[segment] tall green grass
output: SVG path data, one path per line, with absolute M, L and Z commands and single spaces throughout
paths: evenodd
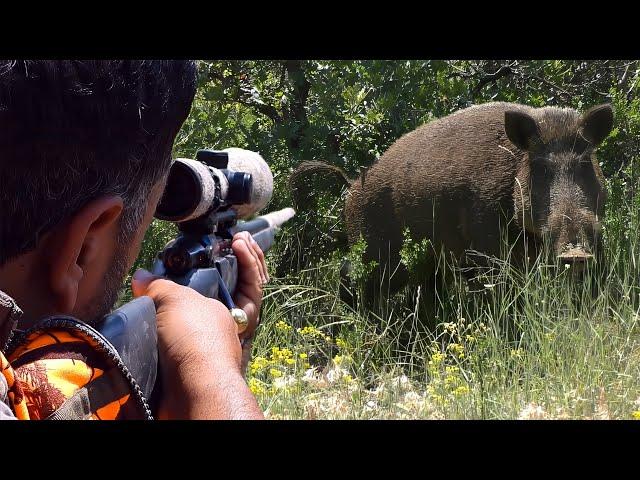
M 504 241 L 501 258 L 486 259 L 484 268 L 475 270 L 472 283 L 463 279 L 458 266 L 445 255 L 439 257 L 440 264 L 451 273 L 449 283 L 437 292 L 427 291 L 417 282 L 397 294 L 354 309 L 340 301 L 340 255 L 335 254 L 325 262 L 306 268 L 290 278 L 274 279 L 265 297 L 260 332 L 254 345 L 255 358 L 249 373 L 250 383 L 265 410 L 272 418 L 500 418 L 640 418 L 640 243 L 637 236 L 640 225 L 640 198 L 617 179 L 609 183 L 610 196 L 605 223 L 602 261 L 592 265 L 580 276 L 574 274 L 574 268 L 547 261 L 554 256 L 540 255 L 523 268 L 513 265 L 509 257 L 513 246 Z M 437 294 L 434 313 L 421 308 L 427 296 Z M 285 235 L 280 242 L 295 241 Z M 272 262 L 281 261 L 274 251 Z

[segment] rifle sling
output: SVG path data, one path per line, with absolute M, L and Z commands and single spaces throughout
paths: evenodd
M 127 394 L 129 390 L 120 372 L 116 369 L 115 368 L 97 378 L 78 390 L 61 405 L 56 411 L 46 418 L 48 420 L 77 420 L 86 419 L 90 417 L 92 413 L 107 405 L 113 401 L 114 397 L 118 398 Z

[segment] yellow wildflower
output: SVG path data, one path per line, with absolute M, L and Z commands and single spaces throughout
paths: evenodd
M 469 387 L 465 385 L 464 385 L 456 388 L 453 392 L 454 395 L 457 396 L 461 396 L 466 394 L 469 393 Z
M 445 372 L 448 374 L 455 374 L 459 371 L 459 367 L 455 366 L 446 366 L 445 368 Z
M 266 388 L 265 390 L 264 384 L 255 378 L 251 378 L 248 384 L 251 391 L 254 395 L 260 395 L 266 393 Z
M 451 351 L 459 357 L 457 358 L 463 358 L 464 356 L 464 347 L 460 344 L 456 343 L 452 343 L 447 346 L 447 349 Z
M 431 359 L 429 363 L 429 365 L 438 365 L 444 360 L 446 356 L 445 354 L 440 352 L 435 352 L 437 353 L 432 354 Z
M 299 328 L 297 331 L 303 336 L 308 336 L 312 337 L 321 336 L 323 335 L 321 331 L 315 327 L 311 326 L 307 326 L 303 328 Z
M 516 349 L 511 349 L 510 352 L 510 356 L 513 358 L 522 358 L 523 356 L 524 351 L 520 348 Z
M 277 329 L 284 331 L 288 331 L 292 330 L 293 327 L 284 321 L 283 320 L 279 320 L 275 325 Z
M 254 358 L 254 360 L 250 362 L 249 366 L 251 375 L 252 374 L 254 374 L 265 369 L 270 363 L 266 358 L 259 356 Z

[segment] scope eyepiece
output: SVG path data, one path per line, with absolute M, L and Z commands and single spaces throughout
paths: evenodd
M 227 198 L 228 203 L 238 205 L 250 203 L 251 199 L 252 185 L 252 175 L 244 172 L 234 172 L 227 170 L 223 170 L 229 184 L 229 188 Z

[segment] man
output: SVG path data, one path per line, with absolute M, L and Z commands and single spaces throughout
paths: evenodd
M 13 328 L 28 329 L 47 316 L 71 316 L 90 325 L 111 310 L 126 272 L 131 268 L 164 189 L 170 165 L 173 142 L 189 112 L 196 88 L 196 67 L 193 61 L 0 61 L 0 275 L 0 347 L 4 347 Z M 134 296 L 149 295 L 156 303 L 159 357 L 163 395 L 158 410 L 159 418 L 253 419 L 264 418 L 241 373 L 242 350 L 235 323 L 222 303 L 202 296 L 190 289 L 153 276 L 145 271 L 137 271 L 132 284 Z M 247 313 L 251 325 L 242 336 L 250 337 L 256 326 L 261 302 L 262 285 L 267 279 L 263 253 L 247 233 L 234 236 L 232 247 L 238 258 L 240 276 L 235 303 Z M 0 401 L 17 397 L 6 383 L 0 385 Z M 0 417 L 8 411 L 1 406 Z M 14 378 L 8 373 L 1 380 Z

